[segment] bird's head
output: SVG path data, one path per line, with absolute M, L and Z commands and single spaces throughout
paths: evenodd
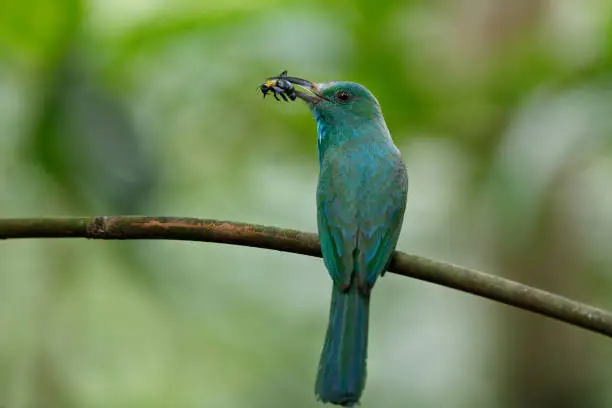
M 295 89 L 296 96 L 305 101 L 314 114 L 318 121 L 322 121 L 329 125 L 339 124 L 362 123 L 370 121 L 377 121 L 382 119 L 381 109 L 377 100 L 372 93 L 363 86 L 357 83 L 336 81 L 323 83 L 317 83 L 294 77 L 284 77 L 287 81 L 300 87 Z

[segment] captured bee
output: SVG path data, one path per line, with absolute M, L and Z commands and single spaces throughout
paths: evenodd
M 279 102 L 278 94 L 282 97 L 284 101 L 288 101 L 287 97 L 292 101 L 296 100 L 296 95 L 295 90 L 293 86 L 288 80 L 284 79 L 287 75 L 287 70 L 284 70 L 278 77 L 274 77 L 267 79 L 265 83 L 260 86 L 261 93 L 262 92 L 264 99 L 268 92 L 272 92 L 275 99 Z

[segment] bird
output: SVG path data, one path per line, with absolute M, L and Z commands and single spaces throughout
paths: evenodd
M 407 171 L 399 149 L 395 146 L 383 116 L 379 102 L 367 88 L 354 82 L 337 81 L 317 83 L 296 77 L 288 77 L 285 72 L 278 77 L 300 87 L 295 89 L 295 95 L 306 103 L 313 115 L 316 123 L 319 166 L 319 175 L 316 196 L 318 233 L 324 263 L 333 282 L 329 320 L 316 377 L 315 394 L 318 400 L 342 406 L 355 406 L 359 401 L 365 386 L 370 302 L 371 293 L 378 277 L 384 275 L 398 241 L 406 207 L 408 184 Z

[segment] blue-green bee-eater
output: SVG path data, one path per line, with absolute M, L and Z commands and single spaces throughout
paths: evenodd
M 307 104 L 314 116 L 317 125 L 320 172 L 317 191 L 317 210 L 318 230 L 324 262 L 333 281 L 329 323 L 320 359 L 314 393 L 322 401 L 350 407 L 359 401 L 365 384 L 370 295 L 377 278 L 385 272 L 398 240 L 405 210 L 408 184 L 407 172 L 399 151 L 393 142 L 377 100 L 366 88 L 356 83 L 344 82 L 315 83 L 294 77 L 287 77 L 285 71 L 283 79 L 300 86 L 303 90 L 295 89 L 295 94 Z

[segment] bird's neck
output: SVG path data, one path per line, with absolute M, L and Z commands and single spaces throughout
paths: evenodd
M 327 118 L 324 118 L 315 112 L 314 114 L 317 124 L 319 164 L 321 164 L 327 151 L 338 147 L 350 140 L 357 138 L 374 137 L 391 140 L 384 120 L 350 121 L 352 120 L 342 121 L 331 121 Z

